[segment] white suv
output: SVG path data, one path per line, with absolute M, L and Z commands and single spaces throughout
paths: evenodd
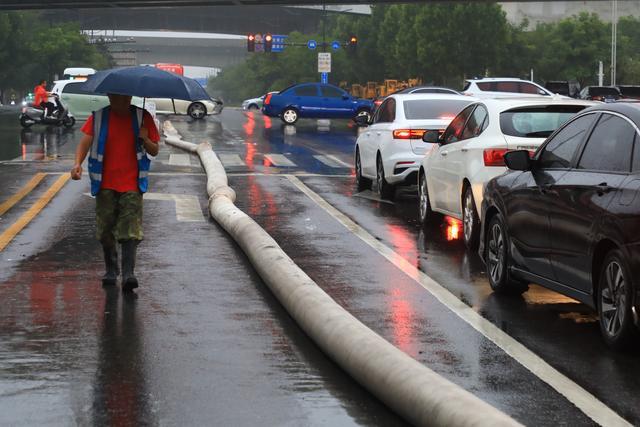
M 528 150 L 533 152 L 558 128 L 579 111 L 597 103 L 554 96 L 554 97 L 486 99 L 470 104 L 454 118 L 441 136 L 434 132 L 425 132 L 423 141 L 433 143 L 433 148 L 427 151 L 418 172 L 419 194 L 419 216 L 422 223 L 427 223 L 436 212 L 462 220 L 465 244 L 472 250 L 477 247 L 479 232 L 479 215 L 485 184 L 491 179 L 507 171 L 503 157 L 508 150 Z
M 516 97 L 529 96 L 551 96 L 554 94 L 543 87 L 531 81 L 514 78 L 485 78 L 481 79 L 466 80 L 465 86 L 462 92 L 463 94 L 473 96 L 477 98 Z

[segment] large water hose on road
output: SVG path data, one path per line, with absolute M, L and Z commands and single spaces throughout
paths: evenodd
M 251 218 L 235 206 L 235 192 L 229 186 L 224 168 L 208 143 L 196 144 L 183 141 L 168 120 L 164 126 L 167 144 L 198 154 L 207 175 L 207 189 L 209 196 L 209 209 L 212 216 L 229 234 L 243 250 L 262 279 L 297 323 L 320 348 L 359 383 L 405 419 L 417 426 L 516 426 L 521 425 L 497 409 L 444 378 L 398 349 L 366 326 L 339 305 L 316 284 L 279 246 L 274 239 Z

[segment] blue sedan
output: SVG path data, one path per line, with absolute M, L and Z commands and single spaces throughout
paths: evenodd
M 292 86 L 280 92 L 271 94 L 265 98 L 262 110 L 265 115 L 272 117 L 280 117 L 285 124 L 295 124 L 299 118 L 339 118 L 354 119 L 358 116 L 370 116 L 373 109 L 373 104 L 370 100 L 354 98 L 348 93 L 333 85 L 317 83 L 306 83 Z

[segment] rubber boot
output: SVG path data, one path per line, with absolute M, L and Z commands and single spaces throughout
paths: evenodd
M 116 284 L 119 273 L 118 264 L 117 254 L 117 250 L 115 246 L 103 246 L 103 250 L 105 265 L 105 273 L 102 278 L 102 282 L 103 286 L 112 286 Z
M 129 292 L 138 287 L 138 281 L 134 273 L 136 256 L 136 252 L 138 241 L 134 240 L 121 241 L 122 255 L 122 292 Z

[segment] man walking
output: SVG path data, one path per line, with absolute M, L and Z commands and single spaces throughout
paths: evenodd
M 134 273 L 137 245 L 143 239 L 142 222 L 142 194 L 147 191 L 150 160 L 146 154 L 157 155 L 159 149 L 158 142 L 160 137 L 154 121 L 149 113 L 131 105 L 131 96 L 108 94 L 110 105 L 92 114 L 81 129 L 84 134 L 76 150 L 75 163 L 71 172 L 72 179 L 77 180 L 81 179 L 83 161 L 89 153 L 89 174 L 91 182 L 91 194 L 96 197 L 96 237 L 102 243 L 106 270 L 101 282 L 106 286 L 115 285 L 119 274 L 118 267 L 117 242 L 121 244 L 122 254 L 122 292 L 130 292 L 139 285 Z

